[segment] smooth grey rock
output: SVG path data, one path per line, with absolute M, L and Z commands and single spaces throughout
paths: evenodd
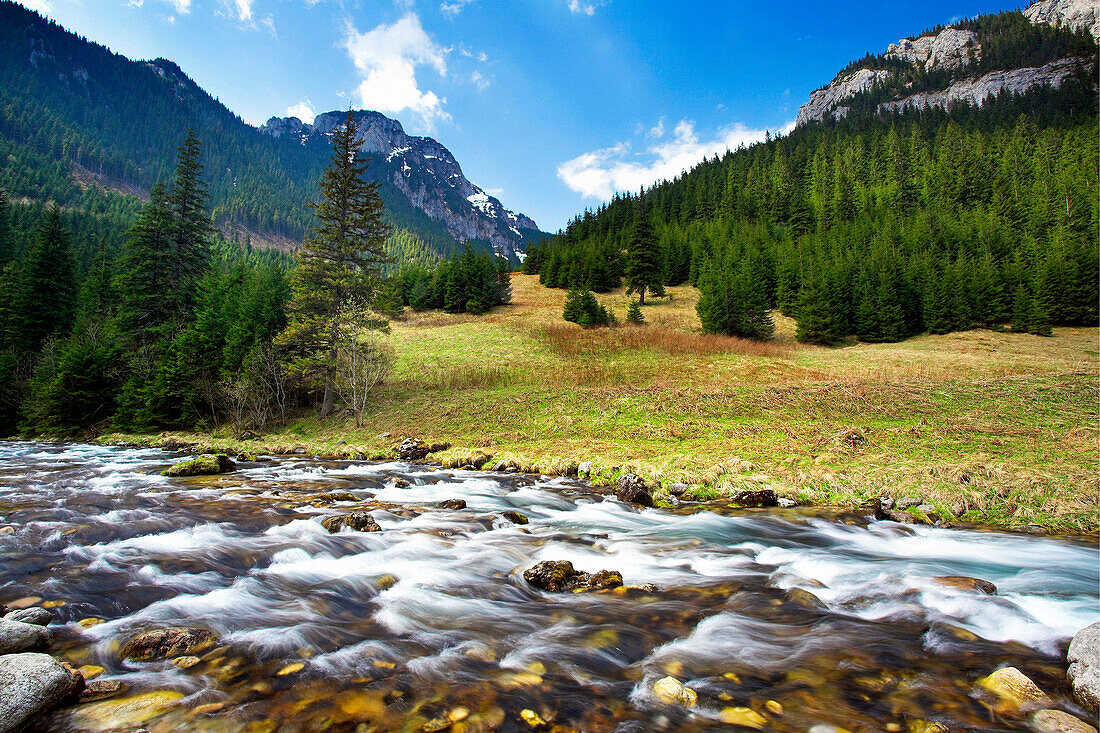
M 903 510 L 921 505 L 923 500 L 921 498 L 907 497 L 896 500 L 895 508 L 899 510 Z
M 681 496 L 689 490 L 689 485 L 685 483 L 671 483 L 668 487 L 668 492 L 674 496 Z
M 46 626 L 53 621 L 53 615 L 50 610 L 39 607 L 32 607 L 8 612 L 3 619 L 41 626 Z
M 23 652 L 36 651 L 48 647 L 51 639 L 51 633 L 43 626 L 6 619 L 0 619 L 0 654 L 11 654 Z
M 784 497 L 779 497 L 777 500 L 779 507 L 784 508 L 793 508 L 799 505 L 797 501 Z
M 1074 696 L 1081 705 L 1095 714 L 1100 711 L 1100 620 L 1079 631 L 1072 640 L 1067 653 L 1067 659 L 1069 663 L 1068 676 Z
M 588 478 L 591 474 L 593 467 L 592 461 L 585 461 L 578 464 L 577 475 L 583 478 Z
M 79 693 L 83 686 L 83 679 L 79 674 L 71 672 L 51 656 L 37 653 L 19 653 L 0 656 L 0 733 L 9 733 L 19 730 L 70 696 Z

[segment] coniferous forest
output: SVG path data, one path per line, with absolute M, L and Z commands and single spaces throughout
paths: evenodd
M 663 285 L 690 283 L 702 291 L 698 312 L 704 331 L 759 338 L 771 335 L 770 308 L 797 319 L 800 340 L 828 345 L 853 336 L 866 341 L 897 341 L 922 332 L 942 333 L 979 327 L 1007 328 L 1048 335 L 1052 326 L 1096 324 L 1098 316 L 1097 100 L 1090 73 L 1083 68 L 1058 89 L 1040 87 L 1021 95 L 1003 94 L 979 107 L 967 106 L 883 114 L 857 101 L 846 118 L 800 127 L 788 135 L 704 161 L 688 173 L 576 216 L 562 235 L 530 247 L 524 267 L 546 286 L 607 292 L 630 282 L 631 246 L 642 218 L 652 231 L 653 251 L 661 263 Z M 1028 36 L 1016 38 L 1017 23 L 985 23 L 1001 31 L 998 63 L 1009 63 L 1013 48 L 1032 49 Z M 1045 48 L 1085 44 L 1095 58 L 1092 39 L 1061 29 L 1044 28 Z

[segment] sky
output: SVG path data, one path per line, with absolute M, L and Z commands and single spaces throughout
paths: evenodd
M 410 134 L 433 136 L 455 155 L 468 179 L 499 198 L 507 208 L 530 215 L 545 231 L 556 231 L 586 208 L 594 209 L 618 191 L 632 191 L 678 174 L 704 158 L 789 129 L 808 93 L 828 83 L 845 64 L 932 26 L 979 14 L 1019 7 L 1019 3 L 990 0 L 851 0 L 847 1 L 669 0 L 20 0 L 75 32 L 133 59 L 167 58 L 248 123 L 259 125 L 272 116 L 295 115 L 307 121 L 316 113 L 351 107 L 377 110 L 400 121 Z

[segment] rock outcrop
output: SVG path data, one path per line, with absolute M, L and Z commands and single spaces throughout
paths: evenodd
M 0 733 L 7 733 L 21 730 L 30 723 L 65 700 L 80 693 L 84 685 L 83 677 L 67 668 L 49 655 L 34 653 L 19 653 L 0 656 Z
M 889 46 L 878 62 L 870 62 L 867 67 L 843 71 L 829 85 L 810 94 L 808 101 L 799 110 L 796 126 L 831 118 L 842 119 L 850 113 L 852 98 L 896 79 L 898 61 L 920 67 L 929 72 L 948 72 L 942 88 L 908 94 L 903 89 L 911 84 L 895 85 L 903 91 L 891 94 L 875 108 L 881 113 L 936 107 L 945 108 L 962 103 L 981 105 L 989 98 L 1003 92 L 1022 93 L 1034 87 L 1048 84 L 1057 88 L 1081 66 L 1093 68 L 1094 58 L 1060 58 L 1041 66 L 993 70 L 979 77 L 972 69 L 983 57 L 978 35 L 973 31 L 949 26 L 936 34 L 903 39 Z M 1025 13 L 1032 22 L 1066 26 L 1075 29 L 1088 28 L 1096 38 L 1100 32 L 1100 8 L 1094 0 L 1041 0 L 1029 6 Z
M 387 179 L 418 209 L 432 219 L 440 222 L 455 241 L 478 240 L 491 243 L 498 253 L 523 257 L 526 241 L 540 234 L 536 223 L 528 217 L 505 209 L 499 200 L 465 178 L 458 162 L 447 148 L 432 138 L 407 135 L 399 122 L 374 111 L 354 112 L 360 128 L 359 137 L 361 150 L 374 156 Z M 312 124 L 306 124 L 297 118 L 270 118 L 259 130 L 275 138 L 288 138 L 304 143 L 317 138 L 328 138 L 345 123 L 346 112 L 334 111 L 318 115 Z
M 1100 43 L 1100 7 L 1095 0 L 1040 0 L 1032 3 L 1024 10 L 1024 14 L 1034 23 L 1044 23 L 1052 25 L 1063 25 L 1078 30 L 1085 27 Z

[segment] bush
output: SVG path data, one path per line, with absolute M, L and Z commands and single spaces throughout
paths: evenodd
M 570 290 L 567 296 L 563 313 L 564 319 L 578 324 L 585 328 L 615 325 L 617 321 L 612 313 L 599 303 L 591 291 L 585 290 Z

